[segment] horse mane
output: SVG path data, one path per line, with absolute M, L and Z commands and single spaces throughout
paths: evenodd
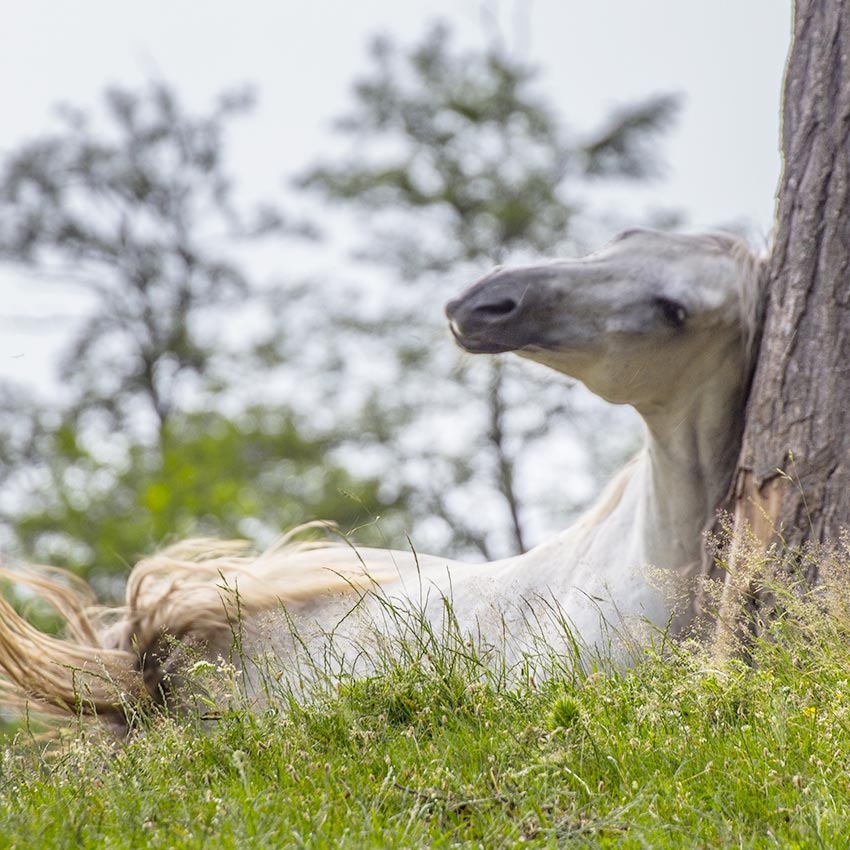
M 588 534 L 608 517 L 618 505 L 628 485 L 639 466 L 638 462 L 643 452 L 641 451 L 626 464 L 605 486 L 600 495 L 591 505 L 588 509 L 581 514 L 571 528 L 582 534 Z
M 88 584 L 65 570 L 35 565 L 18 571 L 0 566 L 0 577 L 27 589 L 49 604 L 62 621 L 64 637 L 53 637 L 35 627 L 0 594 L 0 696 L 6 706 L 58 717 L 73 714 L 95 715 L 122 732 L 132 722 L 127 710 L 173 704 L 187 658 L 193 652 L 203 657 L 226 655 L 244 628 L 250 627 L 250 616 L 277 606 L 302 602 L 322 594 L 367 589 L 391 577 L 367 571 L 359 561 L 337 557 L 351 552 L 344 544 L 326 540 L 305 540 L 302 535 L 310 529 L 332 527 L 329 523 L 317 522 L 298 526 L 265 551 L 257 553 L 246 540 L 185 539 L 137 563 L 129 575 L 124 606 L 113 608 L 97 605 Z

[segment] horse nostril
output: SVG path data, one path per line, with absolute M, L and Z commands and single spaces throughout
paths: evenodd
M 497 301 L 481 304 L 474 308 L 473 313 L 476 316 L 483 319 L 500 319 L 506 317 L 516 310 L 518 302 L 511 298 L 504 298 Z

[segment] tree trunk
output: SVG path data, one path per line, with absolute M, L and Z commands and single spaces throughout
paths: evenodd
M 810 582 L 817 579 L 816 561 L 799 559 L 805 543 L 837 541 L 840 530 L 850 527 L 850 3 L 845 0 L 796 0 L 794 37 L 785 79 L 782 137 L 784 168 L 779 191 L 775 243 L 769 263 L 766 323 L 749 402 L 734 495 L 734 532 L 721 619 L 746 582 L 742 540 L 764 549 L 775 543 L 782 545 L 781 557 L 803 567 Z

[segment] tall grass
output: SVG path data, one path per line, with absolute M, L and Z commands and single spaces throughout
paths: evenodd
M 73 725 L 59 738 L 41 739 L 32 723 L 5 744 L 0 775 L 0 847 L 34 848 L 455 847 L 797 848 L 850 847 L 850 581 L 840 559 L 824 557 L 823 582 L 816 592 L 785 574 L 762 579 L 771 592 L 771 615 L 747 633 L 746 657 L 718 660 L 704 642 L 671 643 L 662 634 L 631 668 L 580 652 L 539 650 L 534 662 L 509 664 L 480 650 L 450 626 L 437 633 L 417 617 L 372 656 L 366 672 L 354 677 L 323 663 L 297 682 L 266 662 L 252 675 L 240 674 L 239 645 L 233 659 L 214 664 L 199 659 L 187 667 L 196 704 L 179 717 L 165 712 L 138 718 L 133 734 L 123 741 Z

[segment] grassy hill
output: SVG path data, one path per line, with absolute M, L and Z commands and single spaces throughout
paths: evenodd
M 268 680 L 268 705 L 252 712 L 239 695 L 239 680 L 227 666 L 195 665 L 194 675 L 214 677 L 220 700 L 205 715 L 146 717 L 124 742 L 72 728 L 48 744 L 26 728 L 4 746 L 0 771 L 0 848 L 416 848 L 420 847 L 835 848 L 850 846 L 850 651 L 846 595 L 806 597 L 788 593 L 769 632 L 750 646 L 748 661 L 716 661 L 698 644 L 650 649 L 631 670 L 600 661 L 580 667 L 551 659 L 560 672 L 543 681 L 495 672 L 460 641 L 430 642 L 398 663 L 384 658 L 369 678 L 324 680 L 310 699 L 295 699 L 285 685 Z

